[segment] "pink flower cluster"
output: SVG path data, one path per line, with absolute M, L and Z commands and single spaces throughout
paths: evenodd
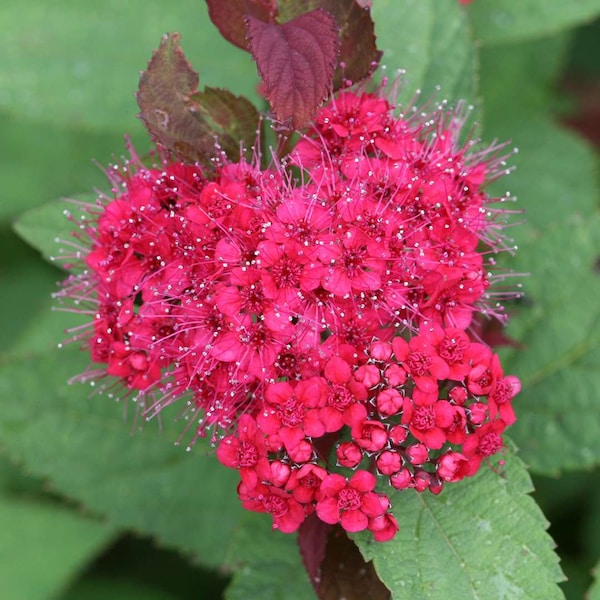
M 243 161 L 234 164 L 221 157 L 211 169 L 165 160 L 161 168 L 148 168 L 139 163 L 111 172 L 115 198 L 103 198 L 79 227 L 91 241 L 82 272 L 71 276 L 60 293 L 93 316 L 90 328 L 79 333 L 97 366 L 84 377 L 116 376 L 151 416 L 183 397 L 196 435 L 225 433 L 216 453 L 223 464 L 241 471 L 240 497 L 247 508 L 269 512 L 280 530 L 293 532 L 312 509 L 326 523 L 341 523 L 349 532 L 369 528 L 377 539 L 390 539 L 397 529 L 387 496 L 374 491 L 377 473 L 397 489 L 440 490 L 444 481 L 455 481 L 476 471 L 482 459 L 502 448 L 501 432 L 515 420 L 510 401 L 520 386 L 514 377 L 504 377 L 497 357 L 484 344 L 472 341 L 468 333 L 476 314 L 502 317 L 502 305 L 491 302 L 490 284 L 505 276 L 496 272 L 492 255 L 507 248 L 500 233 L 507 211 L 485 193 L 485 186 L 506 171 L 498 147 L 478 150 L 473 140 L 459 141 L 466 114 L 441 105 L 427 113 L 413 109 L 399 115 L 381 90 L 375 94 L 345 91 L 320 110 L 309 132 L 300 138 L 288 156 L 266 169 Z M 357 469 L 349 479 L 328 469 L 327 444 L 342 467 Z
M 369 529 L 377 541 L 391 540 L 398 528 L 387 494 L 374 492 L 378 476 L 397 490 L 409 488 L 439 494 L 445 482 L 454 482 L 476 473 L 482 461 L 502 448 L 502 432 L 516 420 L 511 402 L 521 387 L 517 377 L 504 375 L 497 356 L 485 345 L 471 341 L 463 330 L 424 324 L 421 332 L 408 342 L 398 335 L 391 342 L 377 341 L 358 354 L 352 346 L 344 346 L 323 365 L 322 374 L 293 382 L 283 381 L 266 384 L 264 409 L 255 415 L 245 414 L 240 418 L 236 432 L 224 438 L 217 449 L 217 457 L 225 466 L 239 470 L 241 481 L 238 491 L 245 508 L 272 514 L 274 527 L 286 532 L 294 531 L 313 510 L 321 520 L 330 524 L 340 523 L 345 530 L 352 532 Z M 338 467 L 355 470 L 349 477 L 327 469 L 329 455 L 333 456 Z M 347 434 L 333 436 L 344 430 Z

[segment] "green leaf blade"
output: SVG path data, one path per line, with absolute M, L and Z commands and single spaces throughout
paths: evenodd
M 413 493 L 394 493 L 391 498 L 401 528 L 395 539 L 386 543 L 375 543 L 368 534 L 358 534 L 355 539 L 366 560 L 373 560 L 378 574 L 391 591 L 393 600 L 461 600 L 562 598 L 562 594 L 556 583 L 563 578 L 551 540 L 545 531 L 548 523 L 527 493 L 531 491 L 531 483 L 522 463 L 512 455 L 506 454 L 506 470 L 499 474 L 484 466 L 474 479 L 448 485 L 439 496 Z
M 296 536 L 271 530 L 269 516 L 249 512 L 243 520 L 240 527 L 235 532 L 227 559 L 228 564 L 234 566 L 235 570 L 232 581 L 225 594 L 226 600 L 279 600 L 285 598 L 297 600 L 314 600 L 316 596 L 310 583 L 302 562 L 297 544 Z
M 113 540 L 117 532 L 114 528 L 99 521 L 92 519 L 61 503 L 43 492 L 43 482 L 25 476 L 2 456 L 0 460 L 0 527 L 2 531 L 0 538 L 0 578 L 3 596 L 10 598 L 46 598 L 53 597 L 70 583 L 89 562 Z
M 421 89 L 423 101 L 427 101 L 433 95 L 441 96 L 453 102 L 459 99 L 474 101 L 476 88 L 477 56 L 466 15 L 457 2 L 440 2 L 436 0 L 377 0 L 372 6 L 372 14 L 375 22 L 378 45 L 383 52 L 381 63 L 386 66 L 390 77 L 394 77 L 397 69 L 406 70 L 403 94 L 408 100 L 417 89 Z
M 213 455 L 209 445 L 199 442 L 190 453 L 173 445 L 186 424 L 173 422 L 167 415 L 163 416 L 161 437 L 156 436 L 157 423 L 149 423 L 144 430 L 132 435 L 132 425 L 122 418 L 125 410 L 107 396 L 89 397 L 89 390 L 79 384 L 68 386 L 65 381 L 85 369 L 85 357 L 73 347 L 62 351 L 5 361 L 0 368 L 0 394 L 13 399 L 0 416 L 0 434 L 8 455 L 24 463 L 33 474 L 50 479 L 54 488 L 63 494 L 80 502 L 94 512 L 105 515 L 115 525 L 155 536 L 165 544 L 195 555 L 206 566 L 221 566 L 228 549 L 232 533 L 243 511 L 237 498 L 235 473 L 222 467 Z M 47 432 L 52 432 L 52 444 L 47 441 Z M 135 414 L 135 405 L 130 402 L 129 410 Z M 29 376 L 35 369 L 36 377 Z

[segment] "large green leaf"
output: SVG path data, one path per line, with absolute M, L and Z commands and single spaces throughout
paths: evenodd
M 522 349 L 505 352 L 504 368 L 522 378 L 524 388 L 515 403 L 518 419 L 513 436 L 520 447 L 523 459 L 537 472 L 555 473 L 563 469 L 588 467 L 600 462 L 600 442 L 596 426 L 600 405 L 597 389 L 600 381 L 592 365 L 600 343 L 598 299 L 600 281 L 595 266 L 600 240 L 600 225 L 596 216 L 599 194 L 594 174 L 595 160 L 593 152 L 574 134 L 558 126 L 551 114 L 552 103 L 550 91 L 562 64 L 566 37 L 560 36 L 551 39 L 486 49 L 481 53 L 486 137 L 511 138 L 520 151 L 511 161 L 518 169 L 495 187 L 499 194 L 504 185 L 519 198 L 516 207 L 524 210 L 525 223 L 508 231 L 518 241 L 519 251 L 514 259 L 503 258 L 501 265 L 528 276 L 520 278 L 526 295 L 523 304 L 509 307 L 513 316 L 507 334 L 523 344 Z M 504 99 L 502 89 L 515 91 Z
M 81 514 L 43 495 L 37 482 L 26 478 L 4 459 L 0 457 L 0 528 L 2 532 L 0 539 L 0 576 L 3 597 L 16 599 L 51 598 L 77 576 L 79 572 L 115 535 L 115 529 Z
M 372 13 L 376 28 L 377 44 L 384 53 L 381 63 L 387 67 L 389 76 L 394 77 L 397 69 L 405 69 L 407 73 L 403 97 L 407 100 L 417 88 L 422 90 L 423 101 L 427 100 L 441 86 L 440 96 L 454 102 L 460 98 L 474 101 L 477 58 L 466 16 L 455 0 L 376 0 L 373 4 Z
M 7 598 L 39 598 L 50 597 L 70 582 L 87 563 L 112 537 L 114 531 L 105 525 L 86 518 L 66 508 L 48 505 L 42 502 L 27 500 L 11 500 L 0 497 L 0 527 L 2 531 L 0 538 L 0 577 L 3 595 Z
M 269 516 L 249 512 L 234 535 L 230 551 L 226 561 L 235 568 L 235 574 L 225 596 L 227 600 L 282 600 L 287 598 L 297 600 L 314 600 L 315 594 L 307 576 L 300 557 L 295 535 L 284 534 L 271 530 Z
M 4 51 L 0 73 L 1 105 L 19 114 L 56 122 L 83 125 L 103 129 L 130 131 L 135 123 L 135 115 L 138 111 L 134 97 L 140 71 L 144 69 L 163 33 L 170 31 L 181 31 L 185 51 L 200 74 L 202 84 L 228 88 L 237 93 L 257 97 L 254 88 L 257 81 L 256 71 L 248 55 L 225 41 L 209 21 L 204 3 L 196 0 L 182 0 L 167 5 L 159 0 L 106 1 L 92 4 L 65 0 L 50 3 L 38 0 L 24 4 L 16 0 L 4 0 L 0 6 L 0 20 L 3 24 Z
M 532 498 L 527 495 L 532 489 L 530 480 L 520 460 L 507 452 L 505 469 L 499 474 L 484 466 L 474 479 L 447 486 L 439 496 L 408 491 L 394 494 L 392 499 L 400 529 L 395 539 L 386 543 L 375 543 L 369 534 L 359 534 L 354 537 L 366 560 L 373 560 L 379 576 L 392 592 L 393 600 L 466 600 L 470 599 L 487 600 L 551 599 L 563 597 L 557 583 L 562 577 L 551 539 L 546 532 L 547 523 Z
M 32 473 L 50 478 L 55 489 L 79 501 L 93 511 L 104 514 L 116 525 L 135 529 L 159 537 L 163 543 L 197 555 L 204 564 L 214 566 L 222 564 L 233 530 L 242 512 L 235 490 L 235 474 L 220 465 L 207 444 L 198 443 L 190 453 L 173 445 L 185 424 L 181 422 L 174 424 L 168 416 L 163 418 L 161 436 L 157 435 L 157 422 L 146 424 L 144 430 L 132 435 L 132 426 L 123 421 L 123 408 L 106 396 L 89 397 L 89 389 L 79 384 L 68 386 L 66 380 L 83 369 L 86 358 L 73 347 L 62 351 L 5 361 L 0 370 L 0 395 L 6 400 L 0 419 L 0 435 L 9 454 L 25 463 Z M 135 405 L 130 401 L 128 411 L 135 414 Z
M 555 86 L 562 75 L 564 64 L 567 58 L 571 37 L 569 33 L 563 32 L 551 37 L 499 46 L 485 47 L 480 50 L 480 89 L 485 101 L 486 120 L 493 124 L 496 119 L 502 119 L 508 116 L 519 121 L 524 111 L 531 112 L 547 111 L 556 101 Z
M 563 0 L 525 0 L 518 2 L 511 0 L 475 0 L 467 9 L 475 31 L 475 38 L 486 44 L 494 44 L 508 42 L 547 35 L 579 24 L 590 20 L 600 13 L 600 2 L 596 0 L 579 0 L 568 3 Z
M 600 275 L 597 271 L 597 261 L 600 245 L 600 220 L 598 216 L 579 215 L 566 213 L 560 223 L 548 228 L 539 236 L 522 245 L 518 254 L 510 264 L 517 271 L 530 271 L 532 276 L 523 280 L 526 303 L 514 310 L 508 334 L 522 343 L 525 349 L 507 352 L 504 361 L 505 369 L 518 375 L 524 387 L 514 404 L 519 420 L 511 431 L 524 459 L 536 472 L 551 473 L 564 469 L 584 468 L 600 463 L 600 437 L 597 432 L 600 415 L 600 373 L 598 366 L 600 359 Z

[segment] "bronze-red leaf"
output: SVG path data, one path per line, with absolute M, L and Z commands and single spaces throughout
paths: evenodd
M 244 50 L 248 50 L 246 35 L 246 18 L 250 16 L 266 23 L 274 22 L 277 12 L 277 0 L 206 0 L 210 18 L 225 39 Z
M 264 23 L 252 17 L 247 17 L 248 36 L 251 52 L 257 63 L 259 73 L 266 87 L 266 94 L 273 112 L 278 119 L 289 124 L 294 128 L 299 128 L 309 120 L 330 91 L 338 47 L 338 28 L 334 17 L 321 8 L 299 16 L 281 25 Z
M 216 153 L 216 142 L 233 160 L 240 159 L 240 143 L 254 144 L 259 119 L 258 114 L 251 102 L 226 90 L 208 88 L 203 92 L 197 92 L 199 78 L 185 57 L 179 43 L 180 37 L 177 33 L 163 36 L 159 49 L 155 51 L 146 71 L 141 75 L 137 99 L 141 110 L 140 117 L 154 140 L 182 160 L 188 162 L 200 162 L 208 166 Z
M 340 31 L 340 43 L 339 62 L 343 64 L 343 68 L 338 67 L 334 76 L 334 89 L 339 89 L 347 80 L 355 83 L 369 76 L 375 69 L 381 57 L 381 52 L 377 50 L 373 22 L 369 11 L 371 2 L 364 0 L 279 0 L 279 15 L 282 20 L 291 19 L 302 13 L 319 8 L 324 9 L 335 17 Z
M 333 526 L 321 521 L 317 516 L 315 511 L 306 518 L 300 526 L 298 532 L 298 545 L 302 559 L 310 580 L 316 592 L 318 592 L 321 579 L 321 565 L 325 555 L 328 538 L 328 536 Z
M 351 600 L 389 600 L 391 596 L 390 592 L 378 577 L 372 562 L 365 562 L 360 552 L 354 543 L 340 526 L 336 525 L 329 533 L 326 549 L 325 557 L 321 565 L 321 580 L 317 591 L 318 599 L 323 600 L 337 600 L 342 597 Z
M 369 76 L 376 68 L 383 53 L 377 49 L 373 22 L 368 8 L 363 6 L 356 0 L 320 0 L 320 6 L 335 16 L 340 30 L 340 63 L 344 64 L 343 68 L 337 68 L 334 78 L 334 89 L 339 89 L 345 81 L 357 82 Z

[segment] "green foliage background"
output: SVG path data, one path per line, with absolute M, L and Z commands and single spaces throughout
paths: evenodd
M 245 513 L 237 506 L 234 475 L 218 465 L 209 446 L 196 446 L 191 454 L 172 444 L 182 427 L 169 415 L 140 429 L 124 406 L 64 382 L 87 364 L 74 347 L 57 352 L 64 328 L 77 324 L 73 316 L 51 311 L 51 294 L 62 274 L 46 259 L 59 252 L 55 237 L 67 237 L 60 198 L 85 194 L 106 184 L 100 166 L 123 153 L 125 132 L 142 153 L 150 146 L 136 115 L 134 95 L 139 74 L 165 31 L 181 31 L 184 50 L 206 85 L 226 87 L 257 102 L 255 68 L 248 55 L 227 44 L 210 23 L 202 0 L 107 0 L 92 5 L 81 0 L 32 1 L 3 0 L 0 11 L 4 48 L 0 69 L 0 292 L 3 318 L 0 330 L 0 577 L 4 597 L 12 599 L 179 598 L 302 599 L 315 597 L 302 571 L 294 537 L 271 532 L 265 516 Z M 514 405 L 520 420 L 510 432 L 519 452 L 509 451 L 505 473 L 485 471 L 475 480 L 449 487 L 440 497 L 396 495 L 401 534 L 392 544 L 371 544 L 365 535 L 355 540 L 397 599 L 534 598 L 600 598 L 600 585 L 592 576 L 593 565 L 600 564 L 600 311 L 598 153 L 577 134 L 561 125 L 559 116 L 577 108 L 560 87 L 566 73 L 600 81 L 600 0 L 476 0 L 466 8 L 451 0 L 374 0 L 373 15 L 388 74 L 406 68 L 405 100 L 419 88 L 425 100 L 441 85 L 441 95 L 451 101 L 463 98 L 474 105 L 484 140 L 509 139 L 521 150 L 512 162 L 518 169 L 498 185 L 498 194 L 510 189 L 526 212 L 524 223 L 510 230 L 521 250 L 504 265 L 528 276 L 523 282 L 526 300 L 511 307 L 514 317 L 507 332 L 524 346 L 504 352 L 505 369 L 522 377 L 523 391 Z M 543 516 L 534 501 L 543 509 L 569 582 L 556 585 L 562 578 Z

